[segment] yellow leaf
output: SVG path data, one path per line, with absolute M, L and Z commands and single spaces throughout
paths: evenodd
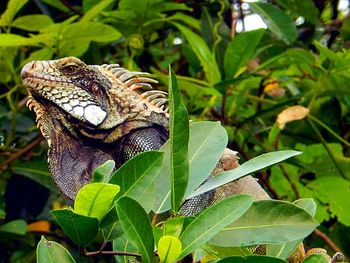
M 33 232 L 44 232 L 46 233 L 50 231 L 50 223 L 47 221 L 37 221 L 28 225 L 28 231 Z
M 171 263 L 176 261 L 176 259 L 180 254 L 182 250 L 182 246 L 181 241 L 176 237 L 167 235 L 162 237 L 161 237 L 158 243 L 158 253 L 160 260 L 161 263 Z
M 278 125 L 281 130 L 284 129 L 285 125 L 289 122 L 297 120 L 300 120 L 306 117 L 309 112 L 309 109 L 299 105 L 295 105 L 297 106 L 292 106 L 284 110 L 277 116 L 277 120 L 276 121 Z

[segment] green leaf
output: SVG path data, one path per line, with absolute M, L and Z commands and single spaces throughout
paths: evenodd
M 291 12 L 294 16 L 299 17 L 301 16 L 305 18 L 315 25 L 316 25 L 320 22 L 319 15 L 319 11 L 316 6 L 314 1 L 310 0 L 304 1 L 306 0 L 277 0 L 277 3 L 285 9 L 286 9 Z
M 1 15 L 0 20 L 0 26 L 10 26 L 14 18 L 17 13 L 28 1 L 29 0 L 10 0 L 7 5 L 7 7 L 4 13 Z
M 80 22 L 85 23 L 90 21 L 100 14 L 100 13 L 112 3 L 115 1 L 111 0 L 104 0 L 95 5 L 87 11 L 81 19 Z
M 249 247 L 221 247 L 208 244 L 206 244 L 206 247 L 209 249 L 207 250 L 216 254 L 218 258 L 225 258 L 235 256 L 239 256 L 244 257 L 252 254 L 252 253 L 249 249 Z
M 202 66 L 205 73 L 206 78 L 210 84 L 214 84 L 221 80 L 221 75 L 216 61 L 215 56 L 211 51 L 203 39 L 195 33 L 188 28 L 176 22 L 172 22 L 181 32 L 187 40 L 200 61 Z
M 50 212 L 55 216 L 58 223 L 70 239 L 79 246 L 84 247 L 88 245 L 94 241 L 98 232 L 99 228 L 99 222 L 97 218 L 80 215 L 76 213 L 70 209 L 64 209 L 60 210 L 54 210 Z
M 64 31 L 62 34 L 62 40 L 63 38 L 65 43 L 73 40 L 86 41 L 94 41 L 103 43 L 106 42 L 111 42 L 116 40 L 120 38 L 121 34 L 115 29 L 111 26 L 96 22 L 89 22 L 85 23 L 77 22 L 79 23 L 74 23 L 66 26 Z
M 161 263 L 170 263 L 175 262 L 176 258 L 180 255 L 182 249 L 182 245 L 180 240 L 176 237 L 167 235 L 160 238 L 157 248 L 158 248 L 158 253 L 160 260 Z
M 25 15 L 27 16 L 22 16 L 18 18 L 13 22 L 12 27 L 14 27 L 29 31 L 38 31 L 54 23 L 52 19 L 49 16 L 45 15 Z
M 227 145 L 228 137 L 225 128 L 218 122 L 209 122 L 206 121 L 202 122 L 190 123 L 190 128 L 189 151 L 188 155 L 189 159 L 189 180 L 186 192 L 186 195 L 193 192 L 201 184 L 205 181 L 215 167 Z
M 120 192 L 119 196 L 127 196 L 137 201 L 148 212 L 151 210 L 156 198 L 155 186 L 157 177 L 161 169 L 164 158 L 164 153 L 160 152 L 152 151 L 141 153 L 136 156 L 121 166 L 112 176 L 109 183 L 116 184 L 120 186 Z
M 189 129 L 190 130 L 189 137 L 189 156 L 188 154 L 189 162 L 189 180 L 185 196 L 186 196 L 194 190 L 208 177 L 220 158 L 223 151 L 227 143 L 227 134 L 223 127 L 217 122 L 198 122 L 196 123 L 191 123 Z M 157 198 L 152 210 L 159 214 L 170 209 L 170 177 L 169 159 L 170 151 L 168 142 L 160 149 L 165 151 L 165 158 L 162 171 L 158 177 L 156 186 Z
M 115 161 L 113 160 L 108 160 L 103 164 L 97 167 L 94 172 L 93 175 L 91 183 L 103 182 L 102 183 L 108 182 L 115 167 Z
M 294 156 L 301 154 L 301 152 L 290 150 L 285 150 L 283 151 L 279 151 L 263 154 L 248 161 L 233 170 L 226 171 L 222 173 L 217 176 L 211 178 L 194 192 L 185 198 L 191 198 L 198 195 L 211 190 L 249 174 L 277 163 Z
M 113 240 L 113 250 L 115 251 L 119 251 L 133 253 L 138 253 L 138 249 L 130 242 L 131 241 L 124 236 L 126 235 L 123 235 L 117 238 L 118 239 Z M 129 256 L 115 256 L 116 262 L 121 263 L 130 263 L 131 260 L 135 260 L 135 257 Z
M 316 213 L 317 207 L 316 203 L 315 202 L 312 198 L 304 198 L 296 200 L 292 203 L 302 208 L 307 211 L 310 215 L 314 217 Z
M 108 25 L 96 22 L 91 22 L 83 23 L 79 22 L 68 25 L 65 25 L 60 37 L 62 40 L 59 45 L 60 55 L 63 56 L 73 55 L 76 56 L 80 56 L 86 52 L 88 48 L 91 41 L 99 42 L 104 43 L 115 41 L 121 37 L 121 34 L 114 28 Z
M 176 237 L 178 237 L 180 236 L 184 226 L 185 220 L 185 218 L 180 216 L 178 217 L 171 218 L 166 221 L 165 222 L 163 226 L 163 235 L 168 235 Z
M 21 219 L 17 219 L 19 220 L 15 220 L 5 223 L 4 225 L 0 226 L 0 232 L 4 232 L 19 235 L 25 235 L 27 231 L 27 222 Z
M 305 258 L 302 262 L 303 263 L 328 263 L 329 261 L 324 255 L 320 254 L 313 254 Z
M 189 168 L 188 152 L 189 130 L 188 122 L 189 124 L 188 114 L 179 91 L 175 75 L 170 66 L 169 67 L 169 107 L 170 131 L 169 135 L 170 147 L 170 166 L 171 188 L 171 203 L 173 211 L 178 211 L 181 204 L 188 184 Z
M 315 195 L 322 203 L 327 204 L 329 210 L 332 214 L 337 216 L 338 221 L 342 223 L 347 226 L 350 226 L 350 212 L 348 208 L 348 205 L 350 201 L 350 182 L 338 176 L 326 176 L 324 177 L 318 178 L 307 185 L 308 188 L 312 189 Z
M 268 244 L 284 243 L 304 238 L 308 235 L 317 227 L 318 223 L 314 220 L 310 214 L 303 209 L 290 203 L 276 200 L 264 200 L 255 202 L 247 212 L 236 221 L 222 229 L 214 238 L 210 240 L 210 243 L 219 246 L 224 246 L 235 247 Z
M 66 248 L 56 242 L 46 240 L 44 236 L 41 236 L 41 240 L 39 242 L 37 246 L 36 254 L 37 258 L 37 263 L 58 263 L 62 262 L 69 263 L 75 263 L 75 261 Z
M 200 30 L 200 21 L 192 16 L 188 15 L 185 14 L 181 12 L 178 12 L 173 15 L 168 17 L 167 16 L 167 20 L 181 21 L 181 22 L 185 23 L 198 30 Z
M 123 235 L 123 232 L 120 225 L 118 221 L 115 221 L 115 222 L 109 225 L 102 228 L 99 229 L 101 229 L 101 233 L 104 241 L 110 241 L 115 239 Z M 115 208 L 112 210 L 116 210 Z
M 273 34 L 286 43 L 290 44 L 296 40 L 297 36 L 297 31 L 294 22 L 290 16 L 289 16 L 282 10 L 275 5 L 267 3 L 257 2 L 249 3 L 253 11 L 261 16 L 261 17 Z
M 147 214 L 141 206 L 134 200 L 128 197 L 123 197 L 116 201 L 116 207 L 120 222 L 126 236 L 128 240 L 132 242 L 135 247 L 137 247 L 141 255 L 142 262 L 148 263 L 149 262 L 153 262 L 154 256 L 153 257 L 154 249 L 154 240 L 153 236 L 152 227 Z
M 234 77 L 236 73 L 240 70 L 241 67 L 247 64 L 250 59 L 251 59 L 265 32 L 265 29 L 259 29 L 240 33 L 239 35 L 232 39 L 227 48 L 224 57 L 224 63 L 225 77 L 227 78 Z
M 266 245 L 266 255 L 276 257 L 283 259 L 286 259 L 295 251 L 302 241 L 302 239 L 298 240 L 282 244 L 270 244 Z M 317 206 L 313 199 L 309 198 L 304 198 L 295 201 L 292 203 L 302 208 L 307 211 L 310 215 L 314 217 L 315 215 Z
M 74 208 L 75 212 L 81 215 L 87 216 L 94 217 L 101 219 L 105 216 L 110 209 L 112 205 L 114 200 L 120 189 L 118 185 L 109 184 L 105 183 L 94 183 L 86 185 L 81 189 L 80 189 L 76 197 L 74 204 Z
M 194 250 L 208 241 L 214 236 L 222 229 L 229 224 L 233 222 L 242 216 L 249 208 L 253 202 L 253 197 L 249 195 L 235 195 L 221 201 L 211 206 L 205 210 L 195 219 L 190 223 L 181 235 L 180 238 L 183 246 L 183 250 L 179 258 L 182 258 L 187 255 L 194 251 Z
M 0 34 L 0 47 L 10 47 L 29 46 L 38 46 L 38 44 L 42 41 L 38 38 L 26 38 L 19 35 L 13 34 L 7 33 L 9 34 L 4 33 L 2 34 Z
M 218 263 L 285 263 L 285 261 L 280 259 L 267 256 L 253 255 L 252 256 L 240 257 L 229 257 L 216 262 Z

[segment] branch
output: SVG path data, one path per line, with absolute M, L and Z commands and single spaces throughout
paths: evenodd
M 17 152 L 10 155 L 10 157 L 1 163 L 0 164 L 0 170 L 6 169 L 9 164 L 10 164 L 21 156 L 26 153 L 33 148 L 38 145 L 42 141 L 42 137 L 39 137 L 37 138 L 29 144 L 23 148 L 21 149 Z
M 316 229 L 315 231 L 314 229 L 314 234 L 318 237 L 322 239 L 332 250 L 332 251 L 336 253 L 337 252 L 341 252 L 340 248 L 328 237 L 325 233 L 318 229 Z

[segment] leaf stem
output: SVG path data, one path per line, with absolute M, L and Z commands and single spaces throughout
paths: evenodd
M 321 142 L 334 164 L 341 176 L 345 179 L 347 179 L 347 178 L 335 159 L 334 155 L 333 154 L 327 144 L 327 143 L 311 119 L 312 118 L 307 118 L 307 121 L 313 129 L 319 138 Z
M 128 256 L 141 257 L 141 254 L 129 252 L 121 251 L 102 251 L 98 250 L 98 251 L 89 252 L 86 250 L 84 250 L 84 255 L 89 256 L 107 255 L 119 255 Z
M 315 229 L 314 232 L 315 235 L 323 240 L 333 251 L 334 252 L 341 252 L 340 248 L 328 237 L 325 233 L 318 229 Z
M 325 129 L 330 133 L 337 139 L 343 143 L 347 146 L 350 147 L 350 143 L 345 140 L 341 137 L 327 125 L 323 122 L 314 116 L 310 114 L 308 114 L 308 116 L 311 120 L 315 122 Z

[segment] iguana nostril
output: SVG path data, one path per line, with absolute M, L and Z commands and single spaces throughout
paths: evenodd
M 21 75 L 22 79 L 23 79 L 30 76 L 31 75 L 30 72 L 33 71 L 36 67 L 36 61 L 32 61 L 28 63 L 23 67 L 21 71 Z
M 21 78 L 23 79 L 27 77 L 28 75 L 28 70 L 32 68 L 32 66 L 33 62 L 30 62 L 28 63 L 22 68 L 21 73 Z

